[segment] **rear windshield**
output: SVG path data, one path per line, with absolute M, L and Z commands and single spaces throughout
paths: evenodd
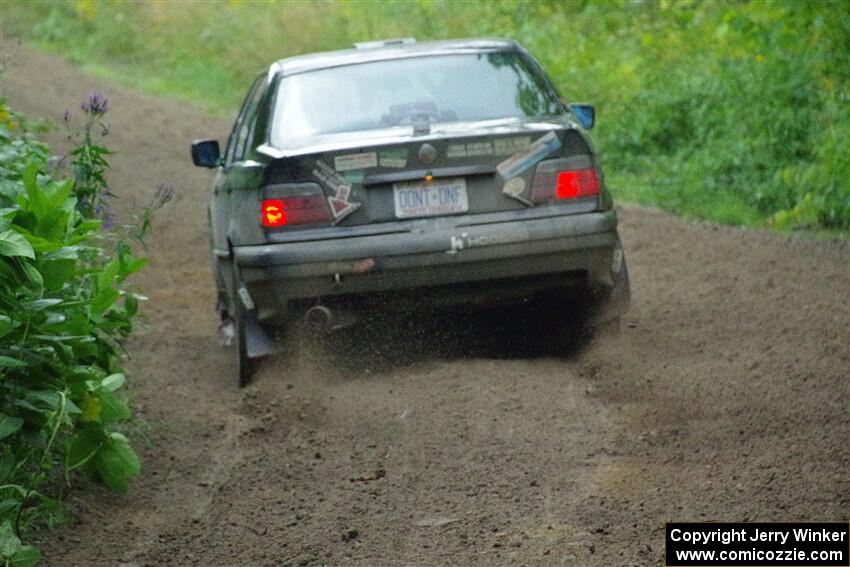
M 384 128 L 425 121 L 433 123 L 551 115 L 563 111 L 558 97 L 538 70 L 520 54 L 513 51 L 468 54 L 429 56 L 363 63 L 319 70 L 286 77 L 279 83 L 271 137 L 272 144 L 279 147 L 290 147 L 315 136 Z

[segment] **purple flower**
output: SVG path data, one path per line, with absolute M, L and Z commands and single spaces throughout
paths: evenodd
M 100 201 L 95 207 L 93 212 L 95 218 L 96 218 L 102 221 L 101 228 L 104 230 L 111 230 L 116 225 L 117 219 L 116 215 L 106 202 Z
M 67 156 L 60 156 L 54 155 L 49 157 L 46 164 L 48 168 L 57 171 L 63 168 L 66 164 L 66 160 Z
M 81 109 L 86 113 L 89 114 L 93 117 L 99 117 L 104 115 L 108 109 L 108 101 L 104 95 L 98 91 L 94 91 L 88 95 L 88 96 L 81 105 Z
M 117 216 L 109 205 L 108 203 L 108 199 L 114 196 L 107 187 L 100 193 L 98 197 L 92 213 L 94 218 L 101 220 L 101 228 L 104 230 L 110 230 L 117 224 Z

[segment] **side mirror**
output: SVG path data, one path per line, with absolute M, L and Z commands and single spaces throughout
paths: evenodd
M 193 142 L 191 148 L 192 160 L 195 166 L 213 168 L 220 164 L 220 151 L 218 141 L 210 139 L 198 140 Z
M 570 104 L 570 107 L 582 127 L 587 130 L 592 129 L 595 122 L 595 109 L 593 105 L 581 103 Z

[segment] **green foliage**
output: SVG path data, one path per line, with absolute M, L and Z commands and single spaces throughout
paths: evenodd
M 573 0 L 474 2 L 439 0 L 368 2 L 307 2 L 105 3 L 88 0 L 74 3 L 10 3 L 6 28 L 76 61 L 153 91 L 207 102 L 216 108 L 233 112 L 256 71 L 277 58 L 300 53 L 349 47 L 353 42 L 384 37 L 415 36 L 420 39 L 506 35 L 522 42 L 539 58 L 567 99 L 595 102 L 600 118 L 595 140 L 604 159 L 612 189 L 621 197 L 727 223 L 770 224 L 781 229 L 811 226 L 850 230 L 850 111 L 850 4 L 842 0 L 643 0 Z
M 31 546 L 23 545 L 19 537 L 16 535 L 11 523 L 8 521 L 3 521 L 0 525 L 0 558 L 3 562 L 4 566 L 25 567 L 31 567 L 37 564 L 40 560 L 41 556 L 39 551 L 35 548 Z
M 113 429 L 131 416 L 129 407 L 118 391 L 125 381 L 120 367 L 123 341 L 130 333 L 139 297 L 128 288 L 126 278 L 144 266 L 144 259 L 134 257 L 129 247 L 120 241 L 113 247 L 103 237 L 100 220 L 92 218 L 91 208 L 80 208 L 73 180 L 57 180 L 47 173 L 47 147 L 15 133 L 12 119 L 0 124 L 0 265 L 0 555 L 7 565 L 34 565 L 39 556 L 36 549 L 21 544 L 21 534 L 62 520 L 58 500 L 62 486 L 69 484 L 71 471 L 79 470 L 119 492 L 126 492 L 129 479 L 139 474 L 139 461 L 125 437 Z M 0 101 L 0 112 L 8 112 Z

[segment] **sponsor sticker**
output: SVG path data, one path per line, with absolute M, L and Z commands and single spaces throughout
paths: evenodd
M 496 155 L 508 156 L 526 149 L 531 143 L 530 137 L 517 137 L 497 139 L 494 142 L 494 151 Z
M 503 187 L 503 192 L 510 196 L 516 196 L 520 194 L 524 191 L 526 185 L 525 180 L 521 177 L 516 177 L 506 182 Z
M 418 157 L 420 162 L 424 164 L 430 164 L 436 161 L 437 157 L 438 157 L 436 148 L 430 143 L 426 143 L 421 145 L 418 152 Z
M 504 179 L 510 179 L 515 177 L 528 169 L 543 159 L 553 151 L 559 148 L 561 144 L 557 134 L 553 131 L 541 137 L 524 150 L 511 156 L 497 165 L 497 170 Z
M 464 144 L 456 144 L 454 145 L 450 145 L 447 150 L 447 158 L 457 158 L 466 156 L 466 150 Z
M 530 200 L 523 195 L 526 187 L 526 180 L 522 177 L 515 177 L 504 183 L 502 191 L 507 196 L 530 206 L 534 204 Z
M 316 167 L 311 173 L 330 189 L 338 191 L 340 187 L 348 185 L 345 179 L 323 161 L 320 160 L 316 162 Z
M 472 143 L 466 144 L 466 153 L 467 157 L 483 156 L 488 155 L 492 155 L 494 150 L 492 144 L 489 142 L 479 142 L 477 143 Z
M 334 159 L 335 169 L 339 172 L 360 169 L 365 169 L 375 167 L 378 165 L 377 153 L 373 152 L 362 153 L 337 156 Z
M 449 146 L 447 150 L 447 157 L 450 158 L 473 157 L 479 156 L 494 155 L 494 150 L 493 145 L 489 142 L 471 142 L 473 143 L 461 144 L 454 144 Z
M 408 149 L 398 148 L 394 149 L 383 150 L 379 152 L 379 164 L 381 167 L 392 168 L 406 168 L 408 161 Z
M 462 250 L 477 247 L 481 247 L 511 244 L 527 241 L 529 236 L 525 235 L 509 233 L 500 234 L 502 233 L 472 235 L 465 232 L 457 236 L 451 236 L 449 244 L 450 246 L 446 253 L 451 254 L 456 254 Z
M 316 162 L 316 167 L 311 173 L 325 185 L 335 192 L 335 196 L 326 197 L 332 213 L 334 217 L 334 225 L 360 207 L 362 203 L 349 202 L 352 189 L 350 184 L 341 176 L 323 161 L 320 160 Z
M 349 202 L 347 200 L 350 195 L 350 187 L 348 195 L 339 193 L 335 196 L 327 198 L 332 213 L 334 217 L 334 225 L 358 209 L 361 205 L 361 203 Z
M 349 171 L 345 173 L 343 177 L 348 184 L 362 184 L 365 176 L 363 171 L 355 170 L 357 171 Z

